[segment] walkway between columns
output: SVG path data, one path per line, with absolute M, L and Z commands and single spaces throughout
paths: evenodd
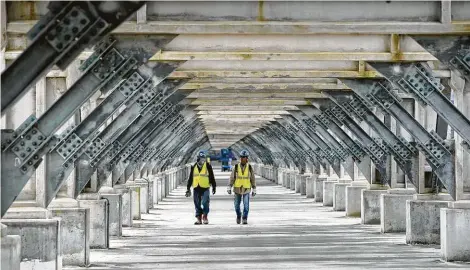
M 217 195 L 211 197 L 211 211 L 209 215 L 210 225 L 193 226 L 194 218 L 192 198 L 183 197 L 186 187 L 181 186 L 148 214 L 142 214 L 143 221 L 135 221 L 135 227 L 123 229 L 123 237 L 112 239 L 109 250 L 91 250 L 91 269 L 238 269 L 243 268 L 256 269 L 316 269 L 331 268 L 344 269 L 411 268 L 415 269 L 466 268 L 470 265 L 439 262 L 439 246 L 406 246 L 404 234 L 381 234 L 377 225 L 360 225 L 360 218 L 346 218 L 343 212 L 334 212 L 331 207 L 325 207 L 266 180 L 258 177 L 258 195 L 252 200 L 248 226 L 235 224 L 235 215 L 233 209 L 233 198 L 225 193 L 229 173 L 215 172 L 218 185 Z

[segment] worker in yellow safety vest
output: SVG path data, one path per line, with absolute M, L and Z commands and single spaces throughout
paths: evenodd
M 244 224 L 248 224 L 247 220 L 248 218 L 249 207 L 250 197 L 250 191 L 253 197 L 256 195 L 256 184 L 255 175 L 252 167 L 248 162 L 249 152 L 246 150 L 242 150 L 240 153 L 240 163 L 235 166 L 230 177 L 230 183 L 227 189 L 227 193 L 230 194 L 232 193 L 232 187 L 235 194 L 234 199 L 234 204 L 236 215 L 236 223 L 239 224 L 242 222 Z M 240 207 L 241 201 L 243 201 L 244 209 L 242 214 Z
M 190 188 L 193 187 L 193 195 L 195 210 L 195 214 L 196 220 L 195 225 L 205 224 L 209 223 L 208 219 L 210 200 L 210 194 L 209 189 L 212 185 L 212 194 L 214 195 L 216 192 L 216 185 L 215 178 L 213 172 L 212 166 L 206 161 L 206 157 L 205 153 L 201 151 L 197 157 L 197 162 L 192 166 L 187 184 L 186 198 L 191 196 L 191 192 Z

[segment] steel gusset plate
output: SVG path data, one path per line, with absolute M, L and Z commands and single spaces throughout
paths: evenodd
M 464 148 L 470 150 L 466 145 L 470 145 L 470 120 L 459 111 L 445 95 L 440 92 L 445 88 L 434 76 L 431 68 L 425 63 L 370 63 L 372 67 L 382 74 L 387 80 L 396 85 L 403 91 L 413 94 L 416 99 L 432 107 L 436 113 L 450 125 L 462 138 L 465 143 Z

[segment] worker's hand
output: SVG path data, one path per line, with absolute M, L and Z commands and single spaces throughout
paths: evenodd
M 230 196 L 232 193 L 232 188 L 233 187 L 229 186 L 227 188 L 227 192 Z
M 212 189 L 212 194 L 215 195 L 216 193 L 216 189 L 214 186 Z
M 252 197 L 256 196 L 257 192 L 256 194 L 256 188 L 255 188 L 253 189 L 252 190 Z
M 191 191 L 189 190 L 187 190 L 185 194 L 186 197 L 191 197 Z

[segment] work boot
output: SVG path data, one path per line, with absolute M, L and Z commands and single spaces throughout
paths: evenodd
M 202 223 L 201 218 L 202 217 L 198 216 L 195 218 L 197 219 L 195 223 L 193 224 L 196 225 L 201 225 Z
M 208 215 L 203 214 L 202 216 L 203 224 L 206 224 L 206 226 L 209 222 L 207 216 Z
M 244 225 L 249 224 L 247 222 L 247 218 L 243 218 L 242 223 Z
M 237 215 L 236 222 L 238 224 L 242 223 L 241 222 L 241 217 L 238 217 Z

